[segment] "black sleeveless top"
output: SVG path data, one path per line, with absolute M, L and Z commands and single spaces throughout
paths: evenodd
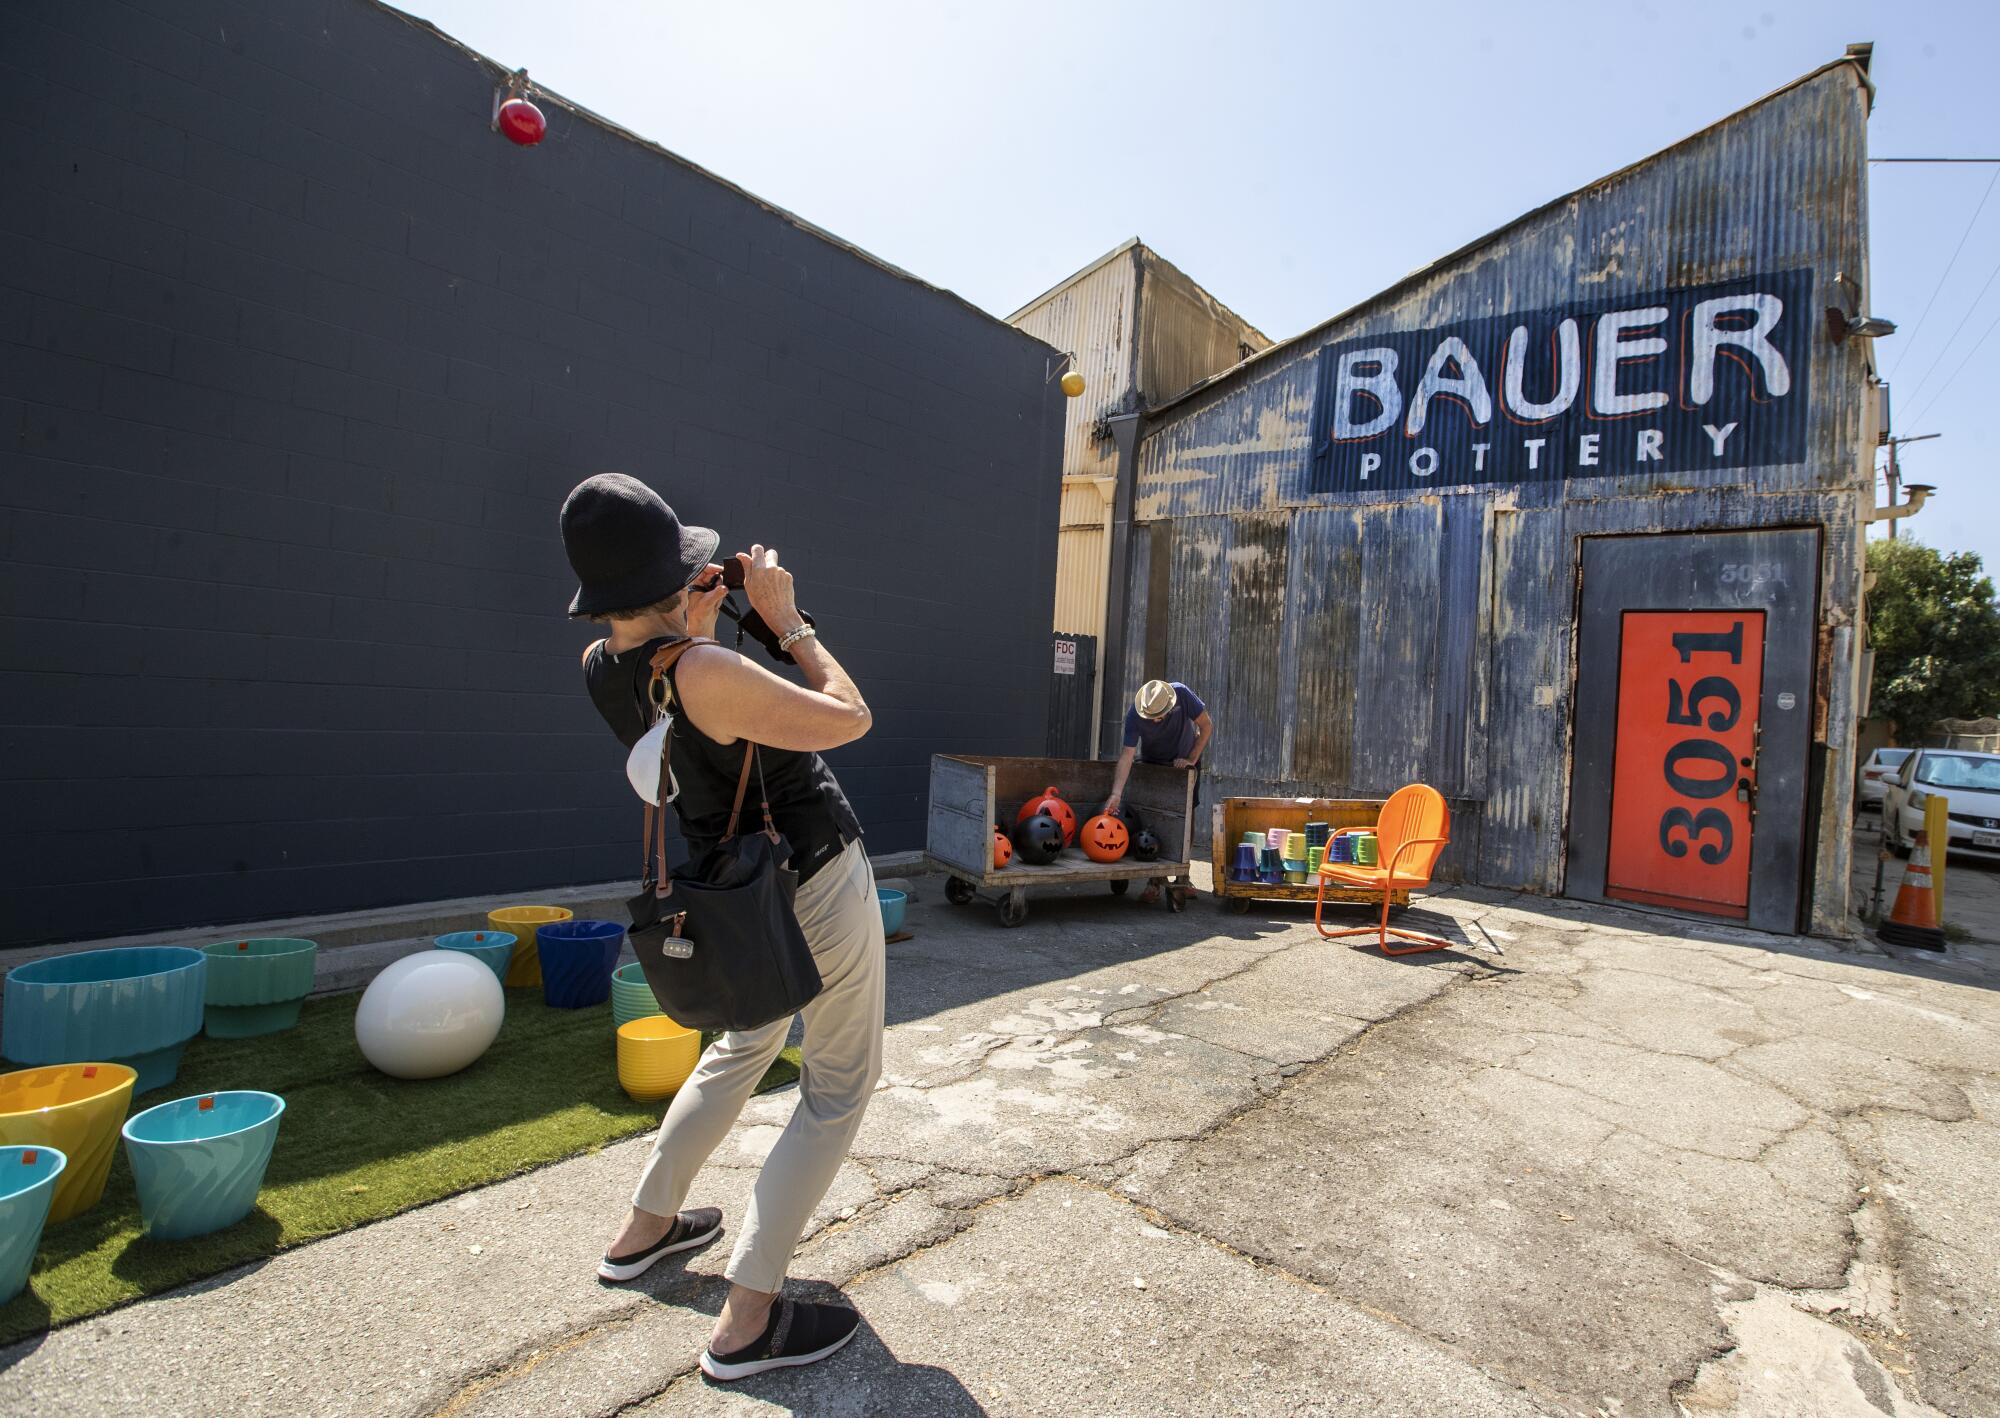
M 759 753 L 774 824 L 792 846 L 792 865 L 802 883 L 863 834 L 857 819 L 835 776 L 817 753 L 764 748 Z M 671 767 L 680 791 L 674 805 L 692 854 L 698 859 L 720 840 L 728 821 L 747 746 L 743 740 L 727 746 L 714 742 L 681 711 L 669 731 L 672 741 Z M 607 724 L 629 750 L 653 724 L 654 714 L 647 697 L 653 655 L 675 638 L 662 636 L 614 655 L 602 640 L 592 647 L 583 662 L 586 681 L 593 703 Z M 760 829 L 758 780 L 753 766 L 738 831 Z M 679 663 L 667 675 L 674 682 Z

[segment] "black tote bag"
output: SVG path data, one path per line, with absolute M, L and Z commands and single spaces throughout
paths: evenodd
M 823 983 L 794 911 L 798 875 L 790 867 L 791 845 L 772 823 L 757 744 L 748 743 L 725 836 L 678 881 L 667 864 L 665 806 L 670 783 L 671 732 L 663 736 L 658 795 L 663 801 L 647 805 L 644 839 L 645 872 L 641 891 L 627 901 L 632 924 L 629 935 L 646 978 L 663 1011 L 685 1027 L 710 1030 L 751 1030 L 797 1013 L 819 993 Z M 739 836 L 737 829 L 753 765 L 759 780 L 763 830 Z M 656 685 L 677 658 L 699 641 L 683 641 L 658 651 L 652 663 Z

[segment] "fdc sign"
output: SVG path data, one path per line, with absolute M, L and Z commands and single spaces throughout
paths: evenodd
M 1323 348 L 1313 427 L 1312 492 L 1394 490 L 1428 486 L 1532 482 L 1794 463 L 1805 459 L 1811 328 L 1811 271 L 1799 270 L 1594 304 L 1472 320 L 1423 331 L 1388 333 Z

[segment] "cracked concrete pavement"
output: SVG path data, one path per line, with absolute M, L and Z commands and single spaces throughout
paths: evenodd
M 647 1141 L 638 1139 L 425 1208 L 0 1351 L 0 1409 L 74 1413 L 409 1413 L 1194 1414 L 1969 1415 L 2000 1412 L 1994 1276 L 2000 1275 L 2000 992 L 1960 971 L 1646 915 L 1470 890 L 1429 897 L 1420 914 L 1465 943 L 1460 951 L 1396 959 L 1317 940 L 1301 912 L 1224 916 L 1204 900 L 1180 916 L 1092 893 L 1042 900 L 1018 931 L 943 904 L 932 881 L 910 915 L 915 938 L 892 948 L 885 1077 L 859 1137 L 792 1267 L 801 1294 L 838 1286 L 864 1316 L 858 1343 L 829 1364 L 717 1388 L 692 1365 L 722 1292 L 723 1243 L 629 1287 L 598 1286 L 590 1270 L 628 1195 Z M 697 1189 L 733 1222 L 794 1095 L 755 1099 Z

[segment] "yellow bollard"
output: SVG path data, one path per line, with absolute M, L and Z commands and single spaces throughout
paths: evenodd
M 1927 838 L 1934 845 L 1932 875 L 1938 921 L 1941 927 L 1945 920 L 1948 847 L 1948 798 L 1932 792 L 1928 795 L 1925 813 Z

